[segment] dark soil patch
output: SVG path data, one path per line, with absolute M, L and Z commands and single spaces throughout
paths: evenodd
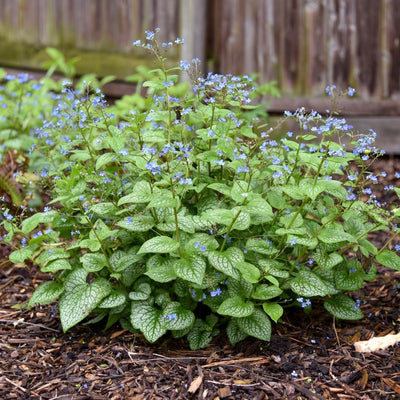
M 9 265 L 6 259 L 8 249 L 4 246 L 1 250 L 4 262 L 0 270 L 0 399 L 58 399 L 62 400 L 105 399 L 290 399 L 371 399 L 382 400 L 400 398 L 400 345 L 372 353 L 356 353 L 353 342 L 398 332 L 400 324 L 400 272 L 380 268 L 377 279 L 354 296 L 361 299 L 361 307 L 367 317 L 360 321 L 335 321 L 318 305 L 309 316 L 300 311 L 292 311 L 285 315 L 283 323 L 275 326 L 270 343 L 249 339 L 232 348 L 223 333 L 205 349 L 191 352 L 184 341 L 162 339 L 154 345 L 147 344 L 139 335 L 115 328 L 104 333 L 99 326 L 77 326 L 63 335 L 55 308 L 50 306 L 30 310 L 13 308 L 26 302 L 36 286 L 48 278 L 33 266 L 30 270 Z M 388 172 L 380 184 L 380 200 L 384 202 L 399 201 L 382 189 L 387 185 L 397 183 L 393 173 L 400 170 L 400 160 L 387 158 L 377 162 L 374 168 Z M 375 243 L 378 247 L 384 238 L 376 235 Z

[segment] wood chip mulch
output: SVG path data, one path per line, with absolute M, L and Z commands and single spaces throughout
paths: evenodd
M 317 304 L 310 315 L 294 310 L 287 313 L 282 323 L 274 326 L 270 343 L 249 339 L 232 348 L 223 332 L 204 350 L 190 351 L 186 342 L 163 338 L 153 345 L 146 343 L 140 335 L 121 330 L 118 326 L 106 332 L 99 326 L 78 325 L 66 333 L 62 332 L 56 308 L 52 305 L 29 310 L 15 308 L 28 300 L 34 288 L 48 277 L 35 268 L 27 269 L 9 265 L 6 256 L 8 249 L 2 246 L 0 253 L 4 262 L 0 264 L 0 399 L 66 400 L 107 399 L 117 400 L 178 399 L 279 399 L 296 400 L 346 399 L 379 400 L 400 399 L 400 344 L 372 353 L 356 353 L 353 342 L 398 332 L 400 324 L 400 272 L 381 268 L 376 281 L 366 284 L 364 289 L 352 295 L 361 299 L 361 307 L 366 317 L 359 321 L 335 321 Z

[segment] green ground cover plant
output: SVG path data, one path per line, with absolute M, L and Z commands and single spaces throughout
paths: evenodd
M 40 209 L 32 209 L 27 202 L 14 214 L 3 204 L 2 224 L 6 231 L 3 240 L 14 247 L 9 259 L 14 263 L 34 262 L 50 279 L 36 289 L 27 306 L 57 302 L 64 332 L 92 315 L 91 323 L 105 319 L 106 329 L 118 322 L 125 328 L 142 333 L 149 342 L 154 342 L 168 332 L 175 338 L 186 337 L 192 350 L 203 347 L 224 327 L 232 345 L 250 336 L 268 341 L 271 334 L 271 321 L 278 323 L 286 307 L 301 307 L 308 311 L 316 304 L 321 304 L 337 319 L 362 319 L 363 313 L 351 294 L 376 277 L 377 263 L 400 270 L 400 257 L 396 254 L 399 210 L 385 207 L 376 200 L 371 189 L 378 179 L 368 171 L 368 165 L 382 153 L 374 146 L 375 132 L 355 133 L 343 118 L 298 110 L 283 117 L 297 121 L 299 132 L 276 136 L 266 120 L 263 106 L 251 105 L 251 100 L 274 85 L 258 88 L 251 77 L 199 73 L 199 60 L 182 61 L 179 67 L 168 68 L 165 54 L 168 49 L 183 44 L 181 38 L 169 43 L 158 43 L 156 31 L 147 31 L 145 41 L 135 41 L 134 46 L 154 54 L 158 67 L 146 73 L 147 79 L 135 95 L 112 106 L 107 105 L 100 90 L 84 83 L 77 89 L 67 80 L 45 94 L 53 93 L 46 112 L 37 109 L 38 120 L 22 148 L 31 160 L 28 171 L 35 173 L 37 185 L 46 190 L 51 199 Z M 370 240 L 370 234 L 385 231 L 388 239 L 379 250 Z M 182 73 L 190 75 L 192 85 L 179 81 Z M 327 93 L 335 97 L 336 88 L 329 85 Z M 350 87 L 346 92 L 351 97 L 355 91 Z M 400 194 L 399 188 L 386 188 Z M 18 83 L 18 77 L 8 81 Z

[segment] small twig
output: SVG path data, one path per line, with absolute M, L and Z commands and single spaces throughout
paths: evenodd
M 0 319 L 0 322 L 5 323 L 13 324 L 15 327 L 20 324 L 33 326 L 40 327 L 40 328 L 48 330 L 59 333 L 61 331 L 51 328 L 47 327 L 43 325 L 27 322 L 24 321 L 24 319 L 21 319 L 16 321 L 5 319 Z
M 235 364 L 243 362 L 251 362 L 260 361 L 265 359 L 265 357 L 253 357 L 249 358 L 224 360 L 216 362 L 210 363 L 211 364 L 202 365 L 202 368 L 213 367 L 221 365 L 228 365 Z
M 333 374 L 332 370 L 332 366 L 333 362 L 331 362 L 330 370 L 329 371 L 329 375 L 332 377 L 333 381 L 343 388 L 345 392 L 346 393 L 353 396 L 358 399 L 362 399 L 363 398 L 359 395 L 347 385 L 344 383 Z
M 147 362 L 152 361 L 170 361 L 201 360 L 205 360 L 209 358 L 207 357 L 169 357 L 161 355 L 154 353 L 152 354 L 158 356 L 158 358 L 153 358 L 135 359 L 134 356 L 147 355 L 149 354 L 144 353 L 136 353 L 128 351 L 128 355 L 130 359 L 133 363 Z
M 335 316 L 333 316 L 333 328 L 337 341 L 339 347 L 341 347 L 341 343 L 336 329 L 335 320 Z
M 9 280 L 4 283 L 4 284 L 0 286 L 0 290 L 4 289 L 4 288 L 10 284 L 14 283 L 17 278 L 10 278 Z
M 212 383 L 218 385 L 230 386 L 241 387 L 251 387 L 260 386 L 261 384 L 262 383 L 246 384 L 237 384 L 230 382 L 225 382 L 210 380 L 206 380 L 206 382 Z
M 301 393 L 309 398 L 309 400 L 316 400 L 314 399 L 320 400 L 324 400 L 324 398 L 318 394 L 313 392 L 310 390 L 302 386 L 295 382 L 291 382 L 292 385 Z
M 25 393 L 28 390 L 24 388 L 12 381 L 6 377 L 3 378 L 10 384 L 14 386 L 20 390 Z

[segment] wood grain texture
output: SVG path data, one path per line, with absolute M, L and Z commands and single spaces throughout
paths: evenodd
M 205 67 L 215 72 L 241 74 L 259 73 L 261 81 L 277 80 L 284 96 L 321 96 L 327 84 L 333 83 L 342 88 L 352 86 L 356 88 L 360 99 L 383 99 L 400 100 L 400 0 L 117 0 L 0 0 L 0 42 L 28 45 L 39 48 L 54 46 L 59 48 L 101 52 L 105 55 L 112 53 L 130 54 L 132 41 L 142 37 L 144 30 L 161 27 L 161 40 L 167 41 L 183 36 L 187 40 L 181 58 L 203 57 Z
M 395 0 L 246 0 L 216 0 L 212 2 L 214 18 L 213 23 L 214 40 L 210 43 L 214 57 L 214 63 L 222 72 L 239 73 L 258 72 L 263 81 L 277 80 L 285 95 L 313 96 L 322 92 L 327 84 L 333 83 L 340 87 L 352 86 L 357 88 L 361 98 L 400 98 L 400 2 Z

